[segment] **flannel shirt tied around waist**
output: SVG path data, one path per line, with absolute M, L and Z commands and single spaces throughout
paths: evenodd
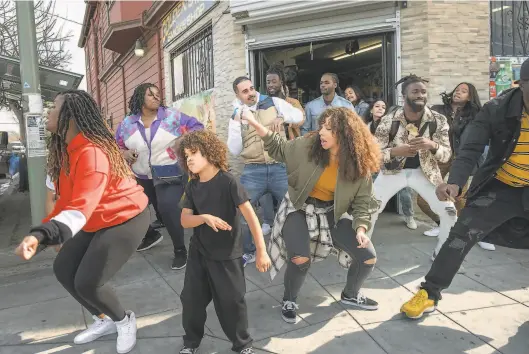
M 337 255 L 340 265 L 348 269 L 352 261 L 349 255 L 344 251 L 333 246 L 331 231 L 327 217 L 327 213 L 333 210 L 333 205 L 323 208 L 316 207 L 312 204 L 305 203 L 301 209 L 306 215 L 306 220 L 309 232 L 310 244 L 310 256 L 313 263 L 323 260 L 332 252 Z M 272 281 L 285 263 L 289 261 L 288 254 L 282 233 L 282 229 L 289 214 L 296 211 L 287 192 L 281 204 L 275 217 L 270 242 L 268 248 L 268 252 L 271 259 L 272 268 L 269 270 Z

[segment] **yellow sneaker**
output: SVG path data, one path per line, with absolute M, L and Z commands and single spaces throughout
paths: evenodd
M 417 292 L 413 298 L 401 306 L 401 311 L 409 318 L 414 319 L 418 319 L 422 317 L 424 313 L 430 313 L 436 310 L 436 305 L 434 300 L 429 299 L 427 291 L 423 289 Z

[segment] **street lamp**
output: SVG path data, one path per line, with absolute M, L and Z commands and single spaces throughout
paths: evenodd
M 135 48 L 134 50 L 135 56 L 139 57 L 143 57 L 145 54 L 145 49 L 143 44 L 141 40 L 139 38 L 135 43 Z

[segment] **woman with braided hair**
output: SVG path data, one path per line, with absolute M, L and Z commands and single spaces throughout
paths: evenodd
M 184 242 L 184 230 L 180 221 L 181 209 L 177 206 L 183 194 L 187 177 L 178 162 L 177 153 L 177 141 L 184 133 L 196 130 L 201 130 L 205 127 L 196 118 L 188 116 L 173 108 L 166 107 L 162 104 L 160 91 L 153 83 L 143 83 L 136 88 L 129 102 L 130 113 L 121 123 L 116 132 L 116 140 L 138 181 L 144 188 L 151 201 L 157 205 L 157 209 L 172 240 L 174 252 L 171 268 L 175 270 L 183 269 L 187 263 L 187 252 Z M 161 240 L 161 235 L 157 235 L 151 228 L 138 248 L 138 251 L 149 249 Z
M 48 116 L 46 127 L 52 134 L 48 163 L 48 173 L 55 185 L 59 196 L 53 210 L 41 225 L 32 228 L 29 236 L 25 237 L 16 250 L 17 254 L 27 261 L 42 247 L 62 245 L 53 266 L 57 279 L 78 302 L 93 315 L 95 322 L 75 337 L 74 344 L 83 344 L 93 341 L 102 336 L 117 332 L 117 353 L 128 353 L 136 344 L 136 321 L 134 312 L 124 310 L 108 282 L 121 268 L 133 254 L 144 236 L 149 224 L 150 216 L 146 206 L 148 202 L 141 186 L 137 184 L 95 102 L 89 94 L 83 91 L 71 90 L 58 94 Z

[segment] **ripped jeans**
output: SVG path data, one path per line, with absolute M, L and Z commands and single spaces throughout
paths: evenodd
M 420 287 L 426 290 L 431 298 L 437 301 L 441 299 L 441 291 L 449 287 L 467 254 L 476 243 L 483 240 L 490 243 L 511 248 L 529 249 L 529 187 L 514 188 L 496 180 L 492 180 L 484 188 L 467 200 L 467 204 L 462 210 L 458 220 L 451 230 L 447 239 L 434 261 L 430 270 L 425 278 L 425 282 Z

